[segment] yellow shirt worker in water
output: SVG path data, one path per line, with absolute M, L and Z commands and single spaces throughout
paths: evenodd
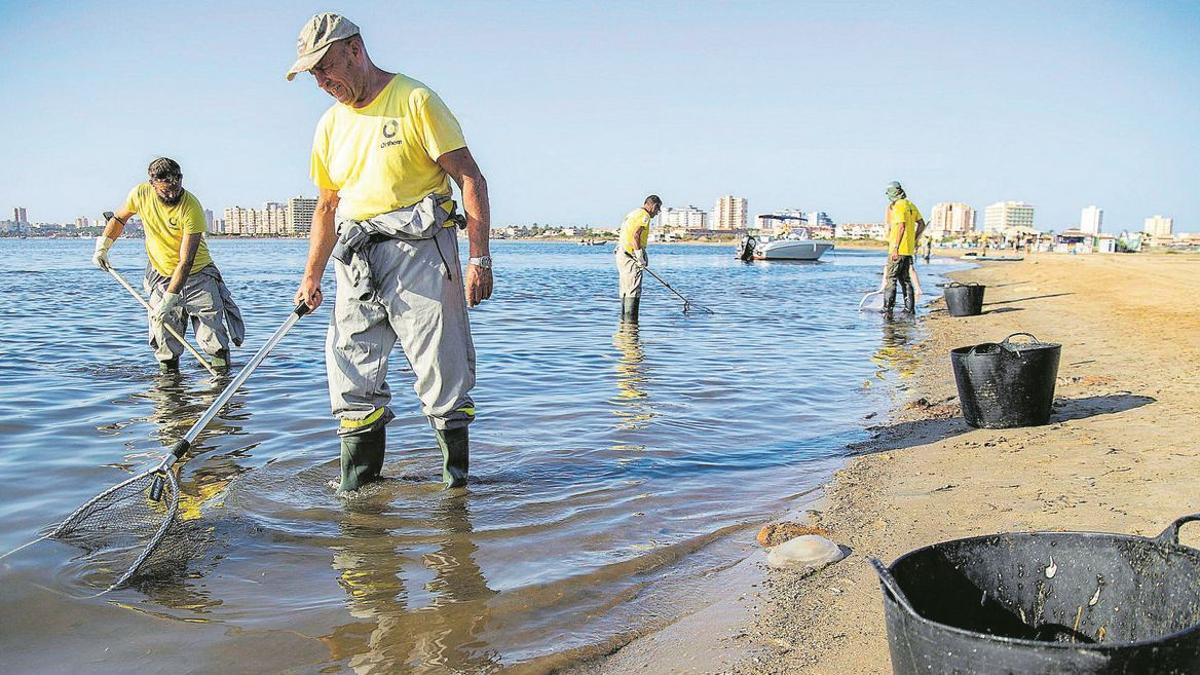
M 637 322 L 638 318 L 643 270 L 648 265 L 647 248 L 651 220 L 660 213 L 662 201 L 657 195 L 649 195 L 644 201 L 642 206 L 628 213 L 625 218 L 621 227 L 615 262 L 619 277 L 619 295 L 622 305 L 621 320 Z
M 486 182 L 470 152 L 458 122 L 439 96 L 418 80 L 379 69 L 371 60 L 357 25 L 339 15 L 325 12 L 310 19 L 300 32 L 296 59 L 286 78 L 310 71 L 317 85 L 336 100 L 319 121 L 314 136 L 309 171 L 319 191 L 305 270 L 295 298 L 314 309 L 322 303 L 321 279 L 329 258 L 333 257 L 338 290 L 326 344 L 326 366 L 333 414 L 338 418 L 341 443 L 341 492 L 351 491 L 379 478 L 386 447 L 385 426 L 394 416 L 386 377 L 390 351 L 398 339 L 414 371 L 416 392 L 442 452 L 442 479 L 448 488 L 466 485 L 469 465 L 468 427 L 476 412 L 469 392 L 475 384 L 475 354 L 466 309 L 489 298 L 493 289 L 489 239 L 490 216 Z M 464 224 L 452 199 L 451 180 L 461 189 L 470 254 L 465 278 L 459 260 L 456 224 Z
M 903 290 L 905 309 L 910 313 L 915 312 L 915 292 L 910 275 L 913 269 L 912 263 L 916 248 L 916 241 L 921 237 L 926 224 L 916 206 L 908 199 L 905 191 L 899 182 L 893 181 L 884 189 L 889 202 L 885 217 L 888 228 L 887 237 L 889 252 L 888 260 L 885 272 L 886 280 L 884 291 L 884 311 L 890 316 L 894 308 L 896 296 L 896 284 L 898 281 Z
M 149 343 L 164 370 L 175 370 L 184 347 L 164 326 L 169 326 L 183 336 L 189 322 L 195 327 L 196 339 L 215 367 L 228 368 L 230 342 L 240 346 L 245 334 L 240 312 L 213 261 L 204 238 L 207 223 L 199 200 L 182 186 L 183 175 L 179 164 L 170 158 L 162 157 L 153 161 L 148 168 L 149 181 L 135 186 L 129 193 L 123 205 L 106 224 L 103 234 L 97 240 L 92 262 L 101 269 L 109 269 L 108 253 L 131 216 L 139 215 L 143 224 L 148 261 L 143 285 L 150 298 Z

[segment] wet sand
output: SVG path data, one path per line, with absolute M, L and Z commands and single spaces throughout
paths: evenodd
M 927 334 L 906 359 L 894 410 L 888 420 L 874 420 L 872 440 L 851 448 L 852 458 L 835 476 L 810 518 L 853 552 L 847 559 L 808 577 L 778 570 L 731 579 L 714 590 L 722 599 L 709 613 L 729 620 L 679 622 L 666 631 L 638 640 L 612 655 L 602 669 L 607 672 L 891 673 L 879 585 L 866 557 L 877 556 L 888 563 L 909 550 L 947 539 L 1016 530 L 1093 530 L 1154 536 L 1178 516 L 1200 511 L 1200 432 L 1195 421 L 1200 417 L 1200 255 L 1110 255 L 1072 256 L 1040 254 L 1019 263 L 990 263 L 951 276 L 988 285 L 983 316 L 950 318 L 939 300 L 923 322 Z M 961 418 L 949 357 L 950 348 L 1001 339 L 1020 330 L 1063 345 L 1051 424 L 1039 427 L 1001 430 L 972 429 Z M 1200 525 L 1183 528 L 1183 543 L 1200 547 Z M 761 552 L 743 564 L 763 568 Z M 721 605 L 753 605 L 738 613 Z

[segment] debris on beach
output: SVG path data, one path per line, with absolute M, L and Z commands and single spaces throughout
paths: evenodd
M 779 569 L 793 569 L 817 571 L 844 558 L 847 554 L 841 547 L 823 536 L 813 534 L 800 536 L 772 548 L 767 557 L 767 564 L 771 567 Z
M 757 535 L 757 542 L 764 547 L 776 546 L 794 538 L 805 535 L 829 535 L 829 532 L 819 527 L 790 521 L 767 524 L 761 528 Z

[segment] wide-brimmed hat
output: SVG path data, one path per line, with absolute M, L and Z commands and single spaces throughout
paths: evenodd
M 317 65 L 333 43 L 360 34 L 358 26 L 349 20 L 335 13 L 323 13 L 314 16 L 306 23 L 300 32 L 297 42 L 297 58 L 285 76 L 290 82 L 297 73 L 307 71 Z

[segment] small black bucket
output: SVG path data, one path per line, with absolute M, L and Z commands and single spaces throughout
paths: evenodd
M 1009 533 L 944 542 L 909 552 L 887 567 L 872 558 L 881 580 L 893 673 L 1163 673 L 1200 673 L 1200 551 L 1179 544 L 1178 530 L 1185 522 L 1200 521 L 1200 513 L 1178 518 L 1155 539 L 1119 534 L 1066 532 Z
M 985 286 L 975 283 L 964 284 L 957 282 L 953 282 L 944 286 L 944 298 L 950 315 L 956 317 L 981 315 Z
M 969 425 L 979 428 L 1004 428 L 1041 425 L 1048 423 L 1052 405 L 1061 350 L 1061 344 L 1044 343 L 1028 333 L 1014 333 L 999 343 L 987 343 L 952 349 L 951 360 L 963 416 Z M 1011 342 L 1012 338 L 1021 335 L 1028 336 L 1033 342 Z

